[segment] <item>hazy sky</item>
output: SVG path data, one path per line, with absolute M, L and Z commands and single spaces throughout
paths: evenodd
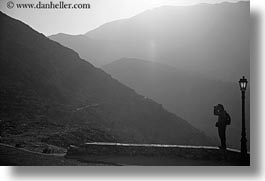
M 0 10 L 10 16 L 20 20 L 24 22 L 43 34 L 48 35 L 59 33 L 76 34 L 82 34 L 88 31 L 96 28 L 104 23 L 120 19 L 127 18 L 131 17 L 137 14 L 146 10 L 165 5 L 179 6 L 183 6 L 196 4 L 201 3 L 218 3 L 226 1 L 231 2 L 237 2 L 240 0 L 74 0 L 64 0 L 65 3 L 89 3 L 92 7 L 89 9 L 75 9 L 77 10 L 70 9 L 66 10 L 54 9 L 19 9 L 15 8 L 9 9 L 7 7 L 7 2 L 12 1 L 15 3 L 38 3 L 39 0 L 0 0 Z M 58 3 L 63 0 L 40 0 L 43 3 L 48 3 L 51 1 L 54 3 Z

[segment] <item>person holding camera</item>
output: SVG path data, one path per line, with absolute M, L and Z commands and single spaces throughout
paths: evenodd
M 214 106 L 214 115 L 218 116 L 218 121 L 217 121 L 215 126 L 218 128 L 218 132 L 221 142 L 221 146 L 218 147 L 221 149 L 226 149 L 226 126 L 231 124 L 231 120 L 230 116 L 225 110 L 223 105 L 221 104 L 216 105 L 218 106 Z

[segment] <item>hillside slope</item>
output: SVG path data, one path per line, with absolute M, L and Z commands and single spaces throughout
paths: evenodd
M 83 35 L 74 36 L 61 34 L 51 36 L 50 38 L 78 52 L 82 58 L 89 60 L 92 64 L 99 67 L 107 64 L 124 57 L 129 57 L 159 62 L 165 64 L 171 65 L 189 72 L 194 72 L 203 74 L 210 78 L 221 80 L 230 81 L 236 80 L 244 74 L 249 78 L 249 2 L 239 2 L 237 3 L 202 4 L 184 7 L 165 6 L 146 11 L 130 18 L 107 23 Z
M 183 70 L 159 63 L 129 58 L 124 58 L 103 66 L 104 70 L 123 83 L 134 89 L 139 93 L 156 101 L 162 104 L 167 110 L 180 116 L 196 127 L 202 130 L 209 136 L 218 138 L 217 130 L 215 124 L 217 117 L 213 115 L 213 106 L 222 103 L 231 116 L 232 120 L 232 124 L 227 128 L 227 139 L 228 145 L 236 148 L 240 148 L 241 128 L 241 98 L 238 84 L 208 79 L 198 74 L 193 74 L 185 72 Z M 249 113 L 249 88 L 247 92 L 246 112 L 247 134 L 249 139 L 250 124 Z
M 1 13 L 0 14 L 0 19 L 1 25 L 0 36 L 0 117 L 1 141 L 6 140 L 35 141 L 39 141 L 62 146 L 67 146 L 71 144 L 78 144 L 83 142 L 98 141 L 113 141 L 143 143 L 165 143 L 201 145 L 210 144 L 209 138 L 179 117 L 167 111 L 160 105 L 151 100 L 139 95 L 133 90 L 125 86 L 100 69 L 96 68 L 86 61 L 79 58 L 78 54 L 71 50 L 60 45 L 60 44 L 50 40 L 43 35 L 35 31 L 28 26 Z

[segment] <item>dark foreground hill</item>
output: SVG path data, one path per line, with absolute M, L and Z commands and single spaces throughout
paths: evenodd
M 78 54 L 70 49 L 66 48 L 55 42 L 50 40 L 43 35 L 35 31 L 28 26 L 1 13 L 0 14 L 0 21 L 1 25 L 0 34 L 0 129 L 1 142 L 15 142 L 19 140 L 23 143 L 37 141 L 62 146 L 67 146 L 70 144 L 77 144 L 94 141 L 115 142 L 154 143 L 202 145 L 211 144 L 208 137 L 179 117 L 167 111 L 159 104 L 138 94 L 133 90 L 125 86 L 100 69 L 96 68 L 86 61 L 79 58 Z
M 213 106 L 219 103 L 223 104 L 233 120 L 227 131 L 227 139 L 228 145 L 236 148 L 240 148 L 241 128 L 241 97 L 238 83 L 220 81 L 208 79 L 198 74 L 194 74 L 188 73 L 180 69 L 159 63 L 129 58 L 124 58 L 103 66 L 104 70 L 123 83 L 134 89 L 139 93 L 152 99 L 162 104 L 167 110 L 180 116 L 196 127 L 204 131 L 204 132 L 212 137 L 218 137 L 217 131 L 215 124 L 217 117 L 213 115 Z M 249 89 L 248 89 L 246 98 L 246 113 L 247 135 L 249 140 L 250 123 L 249 114 Z

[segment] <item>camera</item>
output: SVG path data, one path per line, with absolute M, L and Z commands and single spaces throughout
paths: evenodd
M 217 104 L 219 105 L 214 106 L 214 115 L 220 115 L 220 112 L 224 109 L 222 105 L 221 104 Z
M 218 106 L 214 106 L 214 115 L 218 115 L 219 113 L 219 111 Z

